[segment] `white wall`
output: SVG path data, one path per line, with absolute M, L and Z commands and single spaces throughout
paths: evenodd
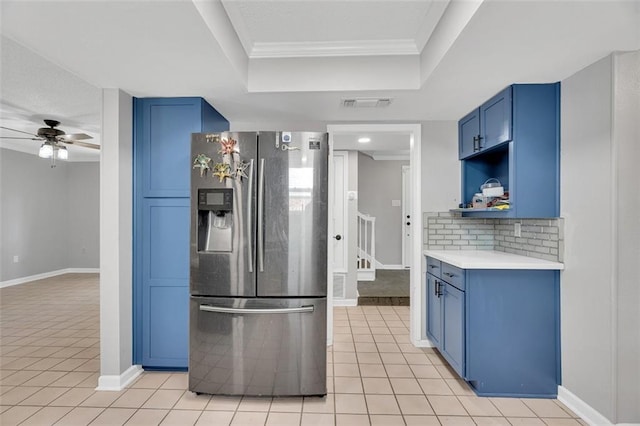
M 561 282 L 562 384 L 566 389 L 612 422 L 627 423 L 640 422 L 639 403 L 640 359 L 638 349 L 638 335 L 640 300 L 638 296 L 638 240 L 640 225 L 638 218 L 639 194 L 637 185 L 638 143 L 639 91 L 638 52 L 630 56 L 608 56 L 562 81 L 561 215 L 565 218 L 565 267 Z
M 430 212 L 447 211 L 452 208 L 457 208 L 460 199 L 461 177 L 461 169 L 458 157 L 458 140 L 457 121 L 427 121 L 421 123 L 422 127 L 422 212 Z
M 617 159 L 614 189 L 617 198 L 615 215 L 617 244 L 616 248 L 617 287 L 614 291 L 616 334 L 617 345 L 616 349 L 617 397 L 616 406 L 618 423 L 640 423 L 640 268 L 638 264 L 640 257 L 640 190 L 638 186 L 638 164 L 640 164 L 640 51 L 614 55 L 613 110 L 613 141 Z
M 67 228 L 69 232 L 69 245 L 68 250 L 70 268 L 98 268 L 100 263 L 99 254 L 99 192 L 100 162 L 78 162 L 69 164 L 67 190 L 69 194 L 67 218 Z
M 2 245 L 0 282 L 9 281 L 71 268 L 99 268 L 99 249 L 98 224 L 99 205 L 97 195 L 99 189 L 98 178 L 99 162 L 79 163 L 59 161 L 54 169 L 50 167 L 50 161 L 25 153 L 1 148 L 0 167 L 2 176 L 0 189 L 2 210 Z M 19 262 L 13 262 L 14 255 L 19 257 Z
M 562 275 L 561 287 L 562 365 L 563 386 L 608 418 L 613 418 L 612 396 L 613 392 L 612 347 L 612 252 L 613 248 L 612 233 L 611 185 L 612 167 L 611 114 L 611 57 L 607 57 L 575 74 L 562 82 L 561 114 L 561 216 L 565 218 L 565 269 Z
M 409 166 L 409 161 L 375 160 L 364 154 L 358 152 L 358 209 L 361 213 L 368 214 L 376 218 L 376 241 L 375 254 L 376 260 L 384 265 L 402 265 L 402 242 L 403 222 L 401 206 L 392 206 L 392 200 L 402 200 L 402 165 Z

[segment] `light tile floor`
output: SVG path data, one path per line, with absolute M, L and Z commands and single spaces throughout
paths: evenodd
M 335 309 L 334 346 L 328 349 L 328 395 L 324 398 L 249 398 L 195 395 L 187 391 L 187 373 L 144 372 L 128 389 L 118 392 L 95 392 L 99 368 L 99 292 L 97 275 L 70 274 L 0 290 L 0 425 L 181 425 L 422 425 L 540 425 L 559 426 L 585 424 L 557 400 L 531 399 L 478 398 L 448 367 L 434 350 L 413 348 L 408 339 L 409 308 L 396 306 L 370 306 Z

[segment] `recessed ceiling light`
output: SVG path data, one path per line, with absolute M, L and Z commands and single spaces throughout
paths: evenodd
M 358 139 L 358 142 L 361 143 L 368 143 L 372 140 L 370 138 L 366 137 L 362 137 Z

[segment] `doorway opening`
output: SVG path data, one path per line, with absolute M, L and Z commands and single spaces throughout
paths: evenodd
M 421 339 L 421 307 L 417 301 L 421 300 L 422 288 L 420 284 L 422 243 L 419 232 L 410 232 L 411 227 L 420 229 L 420 154 L 421 126 L 417 124 L 359 124 L 355 125 L 329 125 L 330 155 L 329 186 L 337 193 L 330 195 L 329 210 L 333 216 L 342 215 L 341 220 L 331 216 L 329 223 L 329 236 L 333 243 L 329 245 L 329 259 L 334 259 L 337 253 L 344 253 L 339 259 L 346 257 L 346 267 L 341 268 L 329 261 L 329 306 L 354 306 L 358 304 L 380 304 L 409 305 L 411 313 L 410 326 L 412 341 L 417 342 Z M 364 220 L 374 223 L 374 232 L 366 230 L 360 224 Z M 329 341 L 333 324 L 331 308 L 328 319 Z M 336 190 L 336 179 L 345 179 L 344 188 Z M 337 166 L 334 157 L 336 153 L 344 159 Z M 406 216 L 417 219 L 406 224 Z M 342 166 L 347 166 L 339 174 L 334 172 Z M 389 293 L 399 290 L 403 285 L 405 290 L 401 293 Z M 380 293 L 376 294 L 366 291 L 380 289 Z M 357 142 L 363 138 L 369 138 L 368 142 Z

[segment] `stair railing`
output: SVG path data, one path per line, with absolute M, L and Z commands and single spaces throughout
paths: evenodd
M 375 217 L 358 212 L 357 215 L 358 220 L 357 231 L 357 235 L 358 241 L 357 250 L 358 256 L 357 261 L 358 281 L 371 281 L 375 280 L 376 263 L 375 258 Z

